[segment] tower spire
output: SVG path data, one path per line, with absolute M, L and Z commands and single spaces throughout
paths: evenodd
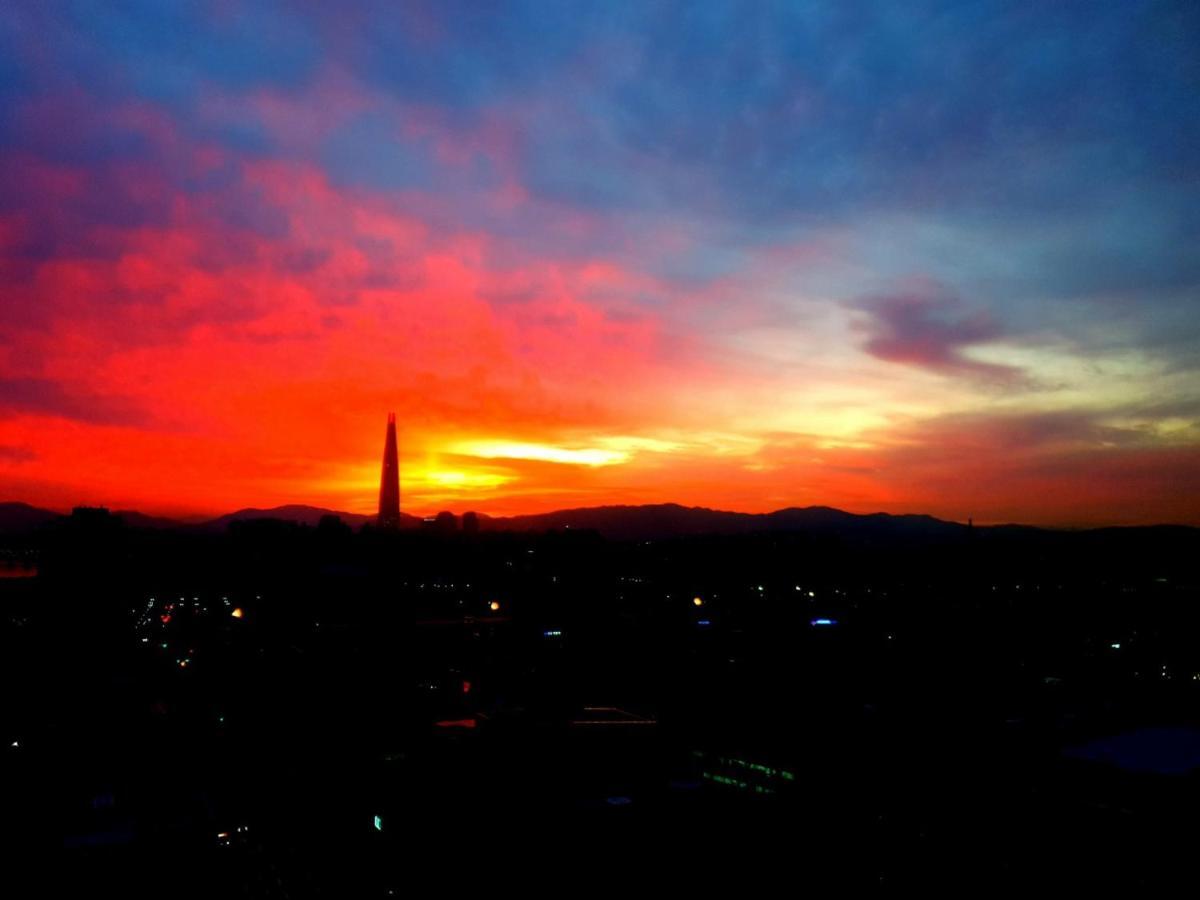
M 400 505 L 398 455 L 394 412 L 388 412 L 385 446 L 382 467 L 378 517 L 379 528 L 398 528 L 400 523 Z

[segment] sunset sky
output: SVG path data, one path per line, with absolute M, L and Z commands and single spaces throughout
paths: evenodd
M 404 508 L 512 514 L 609 503 L 675 502 L 754 512 L 805 505 L 1059 525 L 1200 521 L 1200 11 L 1196 2 L 462 3 L 45 3 L 20 0 L 0 6 L 0 497 L 58 509 L 89 503 L 188 517 L 294 502 L 373 512 L 388 411 L 397 412 Z

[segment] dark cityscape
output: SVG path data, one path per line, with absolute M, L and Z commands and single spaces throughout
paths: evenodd
M 915 516 L 855 516 L 824 508 L 784 510 L 736 528 L 709 525 L 713 511 L 650 507 L 583 510 L 525 530 L 475 515 L 401 519 L 394 420 L 389 420 L 378 517 L 354 529 L 336 514 L 306 507 L 245 513 L 225 523 L 137 526 L 102 508 L 84 508 L 6 533 L 3 637 L 8 695 L 4 713 L 10 842 L 29 842 L 51 818 L 63 834 L 66 869 L 78 890 L 103 883 L 156 896 L 393 896 L 405 890 L 415 865 L 461 884 L 522 880 L 531 869 L 556 879 L 616 860 L 697 885 L 717 876 L 746 884 L 803 870 L 806 883 L 921 886 L 1029 883 L 1053 878 L 1074 886 L 1156 888 L 1185 873 L 1196 832 L 1191 813 L 1200 785 L 1200 589 L 1196 577 L 1200 532 L 1172 527 L 1056 532 L 1016 527 L 979 528 Z M 7 506 L 9 522 L 36 518 L 36 509 Z M 712 533 L 679 534 L 690 519 Z

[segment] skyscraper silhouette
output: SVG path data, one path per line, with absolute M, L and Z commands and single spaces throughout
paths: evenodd
M 382 469 L 378 516 L 378 524 L 380 528 L 397 528 L 400 523 L 400 506 L 399 477 L 397 443 L 394 413 L 389 413 L 388 417 L 385 446 Z

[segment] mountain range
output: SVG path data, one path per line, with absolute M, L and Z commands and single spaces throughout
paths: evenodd
M 681 536 L 745 534 L 767 532 L 811 531 L 833 536 L 872 540 L 916 539 L 933 540 L 962 535 L 969 526 L 924 515 L 855 514 L 828 507 L 787 508 L 767 513 L 745 513 L 669 504 L 588 507 L 512 517 L 490 517 L 479 513 L 480 528 L 485 531 L 532 532 L 566 529 L 591 530 L 611 539 L 648 540 Z M 246 508 L 203 522 L 182 522 L 131 511 L 117 511 L 126 525 L 139 528 L 171 528 L 223 532 L 231 523 L 260 519 L 278 519 L 315 527 L 324 516 L 335 515 L 355 530 L 374 520 L 374 516 L 303 505 L 287 505 L 266 509 Z M 61 513 L 16 502 L 0 503 L 0 536 L 32 532 L 61 517 Z M 980 528 L 991 533 L 1041 530 L 1030 526 L 1004 525 Z M 402 513 L 401 528 L 417 528 L 423 523 L 421 518 Z

